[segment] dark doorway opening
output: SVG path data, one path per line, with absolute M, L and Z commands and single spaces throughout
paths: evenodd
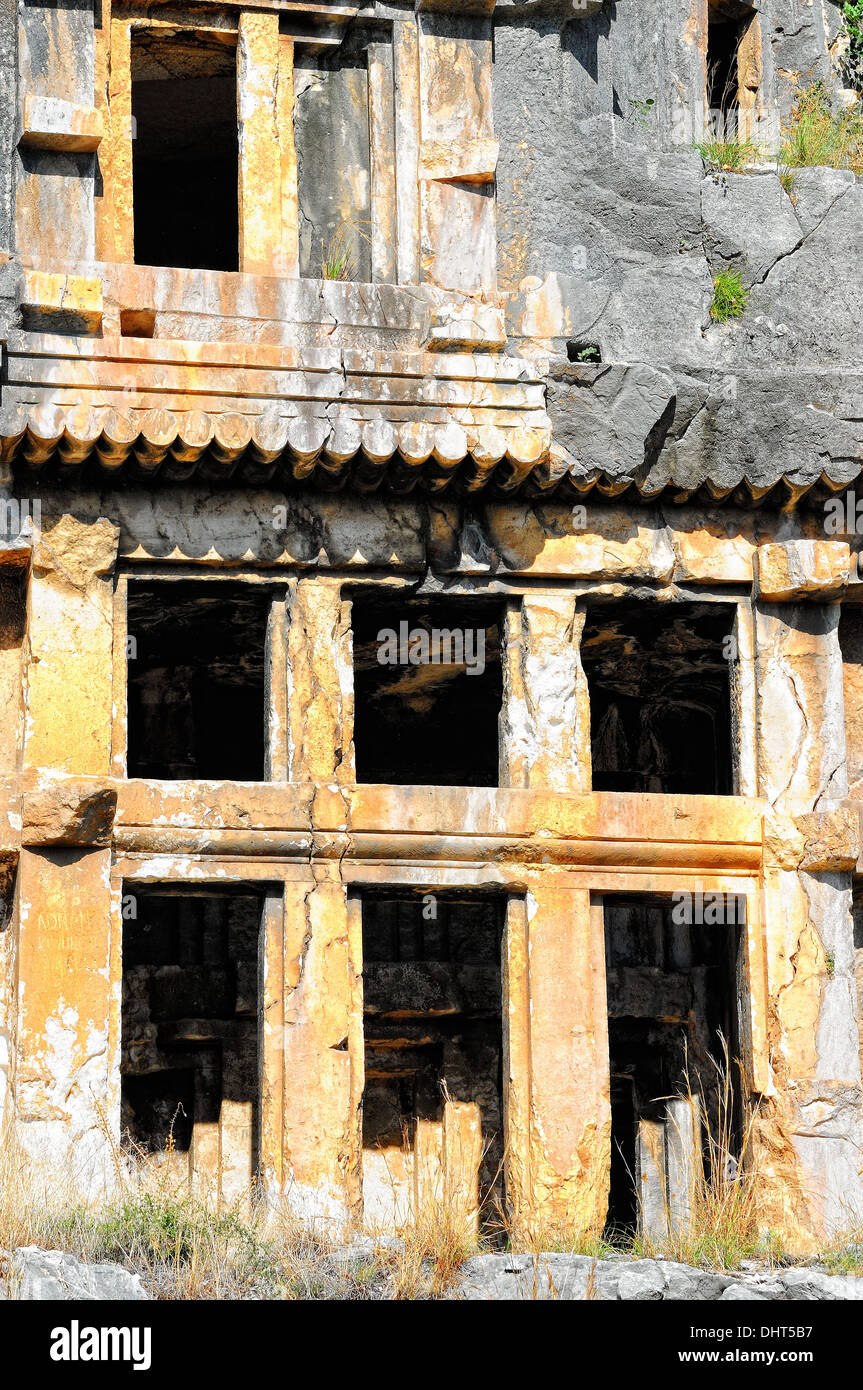
M 715 604 L 653 604 L 643 603 L 597 604 L 589 608 L 580 651 L 590 694 L 593 789 L 603 791 L 633 791 L 672 794 L 731 794 L 734 789 L 731 712 L 731 665 L 735 649 L 733 644 L 734 608 Z
M 235 36 L 183 31 L 171 32 L 133 27 L 131 57 L 133 136 L 134 257 L 137 264 L 237 271 L 239 246 L 237 85 Z
M 416 1188 L 426 1178 L 433 1185 L 429 1162 L 438 1173 L 448 1166 L 465 1198 L 470 1186 L 488 1218 L 503 1192 L 503 1149 L 501 951 L 505 904 L 501 898 L 479 895 L 390 893 L 366 893 L 362 900 L 365 1081 L 363 1108 L 364 1187 L 368 1217 L 378 1156 L 385 1150 L 397 1155 L 386 1167 L 391 1175 L 400 1164 L 399 1153 L 409 1155 L 404 1178 Z
M 355 750 L 358 782 L 402 785 L 495 786 L 499 784 L 499 720 L 502 698 L 502 676 L 499 647 L 499 605 L 487 601 L 455 600 L 374 602 L 360 597 L 353 603 L 353 632 L 355 687 Z
M 738 1076 L 741 1045 L 738 1010 L 742 926 L 745 920 L 745 898 L 734 894 L 676 895 L 675 901 L 608 896 L 603 901 L 605 932 L 611 1094 L 612 1150 L 608 1232 L 619 1237 L 639 1229 L 663 1235 L 687 1217 L 697 1181 L 732 1176 L 740 1156 L 741 1124 Z
M 708 0 L 707 93 L 709 110 L 727 117 L 729 112 L 736 112 L 740 105 L 741 76 L 739 58 L 742 43 L 747 34 L 755 16 L 755 10 L 737 0 Z
M 258 781 L 264 778 L 265 730 L 265 661 L 266 633 L 271 594 L 267 587 L 245 583 L 179 581 L 129 584 L 127 614 L 129 638 L 127 776 L 170 780 L 203 779 Z
M 134 903 L 134 917 L 123 924 L 121 1083 L 122 1135 L 146 1156 L 192 1152 L 192 1162 L 198 1174 L 225 1188 L 229 1178 L 236 1191 L 245 1192 L 257 1170 L 260 1120 L 258 976 L 263 894 L 247 888 L 189 891 L 180 887 L 126 885 L 124 903 Z

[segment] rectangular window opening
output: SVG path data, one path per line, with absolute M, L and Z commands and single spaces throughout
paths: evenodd
M 607 1234 L 614 1238 L 639 1231 L 661 1237 L 684 1223 L 690 1211 L 694 1186 L 701 1177 L 720 1182 L 734 1180 L 740 1163 L 741 1111 L 739 1088 L 741 1037 L 737 1008 L 745 898 L 734 893 L 676 894 L 672 901 L 641 897 L 605 896 L 604 903 L 612 1136 L 611 1174 Z
M 737 0 L 709 0 L 708 8 L 707 85 L 708 109 L 723 115 L 738 111 L 743 103 L 742 93 L 750 88 L 752 75 L 745 68 L 749 56 L 745 51 L 744 45 L 757 15 L 752 7 Z
M 355 706 L 354 736 L 358 782 L 405 785 L 476 786 L 499 786 L 499 718 L 502 700 L 502 674 L 500 656 L 500 605 L 483 600 L 371 601 L 361 597 L 353 603 Z
M 838 637 L 843 666 L 843 686 L 849 796 L 855 800 L 863 800 L 863 606 L 846 602 L 841 606 L 838 630 Z
M 260 1118 L 259 1007 L 258 961 L 264 899 L 262 893 L 246 888 L 210 889 L 198 892 L 167 886 L 126 885 L 124 902 L 135 906 L 123 926 L 121 1081 L 121 1122 L 123 1136 L 137 1151 L 157 1162 L 172 1163 L 206 1185 L 212 1184 L 225 1195 L 247 1193 L 258 1168 Z
M 464 1213 L 478 1213 L 490 1225 L 503 1197 L 503 1151 L 501 949 L 505 904 L 500 898 L 481 895 L 385 893 L 366 893 L 362 899 L 365 1084 L 362 1112 L 364 1209 L 366 1222 L 399 1223 L 417 1203 L 442 1201 L 445 1187 Z
M 23 707 L 21 681 L 22 650 L 26 629 L 28 573 L 24 563 L 17 565 L 6 565 L 0 568 L 0 735 L 0 774 L 12 774 L 17 771 L 19 751 L 23 734 Z M 19 534 L 24 524 L 30 517 L 30 506 L 11 499 L 6 504 L 5 537 L 11 541 Z M 37 520 L 36 504 L 33 509 L 33 522 Z
M 134 27 L 131 44 L 134 253 L 136 264 L 237 271 L 239 260 L 237 77 L 235 36 Z
M 266 586 L 226 581 L 180 581 L 148 583 L 130 582 L 128 593 L 128 729 L 127 776 L 158 779 L 259 781 L 264 779 L 266 707 L 265 667 L 267 619 L 272 597 Z
M 731 711 L 731 663 L 736 657 L 733 607 L 720 604 L 666 604 L 638 602 L 590 605 L 580 649 L 590 695 L 593 790 L 689 794 L 732 794 L 735 782 Z

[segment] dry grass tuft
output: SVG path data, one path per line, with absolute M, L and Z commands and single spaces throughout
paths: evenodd
M 799 93 L 789 122 L 783 133 L 785 138 L 780 155 L 780 165 L 787 171 L 804 167 L 823 166 L 851 170 L 858 174 L 863 173 L 863 102 L 859 99 L 850 107 L 834 112 L 829 91 L 822 83 L 817 83 Z
M 358 275 L 357 252 L 358 242 L 370 243 L 371 239 L 370 233 L 367 229 L 371 225 L 368 220 L 353 218 L 345 218 L 339 225 L 326 247 L 322 242 L 322 279 L 341 282 L 356 282 Z
M 64 1250 L 88 1262 L 113 1261 L 140 1273 L 149 1292 L 158 1299 L 250 1299 L 365 1298 L 383 1295 L 387 1273 L 377 1261 L 338 1262 L 333 1259 L 334 1241 L 330 1235 L 281 1211 L 272 1211 L 251 1192 L 228 1208 L 202 1199 L 172 1177 L 166 1167 L 143 1162 L 135 1152 L 125 1153 L 119 1183 L 83 1202 L 67 1171 L 38 1169 L 12 1142 L 0 1146 L 0 1250 L 29 1245 Z
M 782 1252 L 766 1225 L 762 1194 L 764 1188 L 752 1159 L 752 1138 L 758 1111 L 757 1105 L 735 1101 L 734 1068 L 723 1039 L 723 1058 L 718 1062 L 711 1058 L 716 1076 L 709 1097 L 701 1084 L 694 1091 L 688 1075 L 683 1096 L 700 1111 L 704 1124 L 705 1140 L 704 1162 L 693 1176 L 688 1218 L 660 1238 L 640 1234 L 631 1242 L 633 1255 L 669 1259 L 697 1267 L 726 1270 L 738 1269 L 743 1260 L 756 1259 L 771 1264 Z

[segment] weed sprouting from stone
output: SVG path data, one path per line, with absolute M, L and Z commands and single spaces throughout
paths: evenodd
M 749 293 L 742 280 L 740 273 L 736 271 L 720 271 L 714 277 L 713 285 L 714 291 L 710 314 L 711 319 L 716 323 L 723 324 L 742 315 L 748 305 Z

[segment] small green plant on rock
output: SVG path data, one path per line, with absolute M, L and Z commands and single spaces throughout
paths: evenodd
M 845 0 L 842 9 L 844 23 L 849 42 L 848 50 L 842 63 L 842 76 L 849 86 L 859 91 L 863 89 L 863 0 Z
M 727 270 L 718 272 L 714 277 L 713 284 L 714 291 L 710 314 L 712 321 L 721 324 L 740 316 L 746 309 L 749 298 L 749 291 L 744 284 L 740 272 Z
M 780 184 L 792 203 L 796 203 L 796 171 L 786 167 L 780 163 L 777 170 Z
M 597 344 L 591 343 L 569 344 L 569 357 L 571 361 L 582 364 L 600 364 L 602 360 L 601 350 Z
M 636 99 L 631 99 L 629 103 L 631 110 L 632 118 L 636 124 L 644 128 L 648 125 L 650 117 L 654 114 L 655 102 L 654 97 L 640 100 Z

